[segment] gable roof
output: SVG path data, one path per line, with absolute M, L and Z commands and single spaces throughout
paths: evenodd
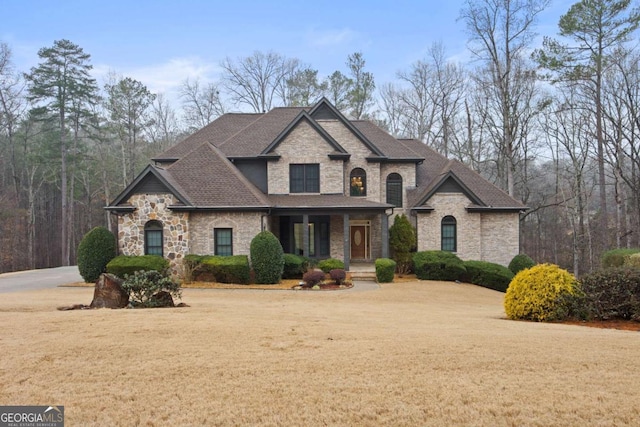
M 269 208 L 269 203 L 265 195 L 258 189 L 223 155 L 219 149 L 210 144 L 203 144 L 167 168 L 167 172 L 171 174 L 177 183 L 189 194 L 192 206 L 201 209 L 223 209 L 227 208 L 264 209 Z

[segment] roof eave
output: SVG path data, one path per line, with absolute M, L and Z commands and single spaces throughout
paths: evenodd
M 174 211 L 267 211 L 272 208 L 266 205 L 260 206 L 234 206 L 230 205 L 224 206 L 191 206 L 171 205 L 167 208 Z
M 524 212 L 529 208 L 525 207 L 505 207 L 483 206 L 469 206 L 465 208 L 469 212 L 512 212 L 510 213 L 517 212 L 521 213 Z

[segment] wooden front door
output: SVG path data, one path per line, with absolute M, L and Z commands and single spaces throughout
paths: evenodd
M 363 225 L 352 225 L 350 228 L 351 254 L 351 259 L 366 259 L 368 254 L 368 240 L 367 227 Z

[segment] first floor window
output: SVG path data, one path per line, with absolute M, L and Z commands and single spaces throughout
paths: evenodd
M 290 164 L 290 193 L 320 193 L 320 183 L 319 164 Z
M 163 229 L 161 221 L 152 220 L 147 222 L 144 228 L 145 244 L 144 251 L 145 255 L 158 255 L 163 256 Z
M 220 256 L 229 256 L 233 255 L 232 236 L 232 228 L 214 228 L 214 254 Z
M 457 252 L 457 224 L 456 219 L 452 216 L 445 216 L 441 222 L 441 249 L 444 251 Z

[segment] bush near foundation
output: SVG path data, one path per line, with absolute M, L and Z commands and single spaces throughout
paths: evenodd
M 625 258 L 630 255 L 640 252 L 640 249 L 637 248 L 633 249 L 619 248 L 621 249 L 614 249 L 604 252 L 601 259 L 602 266 L 603 268 L 622 267 L 625 263 Z
M 395 261 L 398 274 L 407 274 L 411 271 L 412 263 L 412 251 L 415 250 L 416 242 L 416 231 L 405 214 L 395 216 L 393 225 L 389 228 L 389 247 L 391 248 L 392 258 Z
M 502 292 L 506 292 L 509 285 L 514 276 L 513 272 L 509 269 L 501 265 L 489 262 L 481 261 L 463 261 L 466 271 L 461 277 L 461 280 L 470 283 L 484 287 Z
M 536 262 L 527 255 L 525 254 L 518 254 L 513 258 L 509 264 L 508 268 L 514 275 L 521 271 L 525 269 L 530 268 L 536 265 Z
M 505 312 L 510 319 L 518 320 L 551 321 L 567 319 L 575 305 L 575 300 L 581 296 L 580 288 L 574 276 L 567 271 L 551 264 L 539 264 L 529 269 L 523 270 L 514 277 L 509 286 L 506 293 L 504 303 Z
M 331 258 L 320 261 L 318 264 L 318 268 L 319 268 L 325 273 L 329 273 L 331 270 L 336 269 L 344 269 L 344 262 L 340 260 L 332 258 Z
M 589 317 L 601 320 L 619 319 L 640 321 L 640 269 L 632 267 L 618 267 L 603 270 L 582 276 L 580 280 L 581 289 L 584 294 L 584 305 Z
M 343 285 L 346 278 L 346 273 L 344 269 L 334 269 L 329 272 L 329 277 L 333 280 L 336 285 Z
M 121 255 L 112 259 L 106 266 L 106 271 L 123 279 L 127 275 L 132 275 L 137 271 L 147 271 L 154 270 L 159 272 L 164 275 L 169 267 L 169 261 L 158 255 L 129 256 Z
M 393 282 L 394 276 L 396 269 L 396 261 L 386 258 L 380 258 L 375 260 L 376 279 L 378 283 L 389 283 Z
M 77 251 L 77 263 L 80 274 L 87 283 L 95 282 L 104 271 L 105 273 L 107 264 L 116 256 L 116 240 L 114 234 L 104 227 L 95 227 L 84 236 L 79 245 Z
M 309 260 L 305 257 L 294 254 L 284 254 L 284 265 L 282 279 L 301 279 L 304 274 L 309 268 Z
M 284 252 L 280 243 L 276 236 L 272 233 L 268 231 L 262 231 L 252 239 L 250 247 L 250 254 L 251 266 L 255 274 L 255 283 L 260 284 L 275 284 L 279 283 L 282 277 L 284 266 Z
M 414 254 L 413 257 L 414 270 L 417 277 L 422 280 L 433 280 L 454 281 L 460 279 L 466 270 L 461 259 L 451 252 L 443 251 L 422 251 Z
M 303 275 L 303 280 L 307 286 L 312 287 L 318 284 L 324 280 L 325 280 L 326 276 L 324 272 L 319 270 L 310 270 Z
M 185 267 L 185 279 L 189 281 L 193 280 L 200 281 L 213 281 L 221 283 L 248 284 L 250 280 L 250 267 L 247 255 L 222 256 L 187 254 L 184 259 L 183 264 Z

